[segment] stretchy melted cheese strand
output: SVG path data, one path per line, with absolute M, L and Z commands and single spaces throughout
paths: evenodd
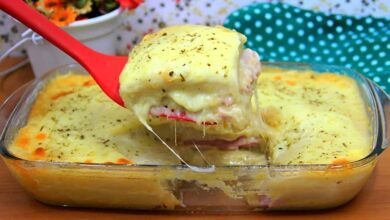
M 194 172 L 199 172 L 208 173 L 213 172 L 215 171 L 215 167 L 216 166 L 212 165 L 208 167 L 202 167 L 194 166 L 189 164 L 171 147 L 151 128 L 143 119 L 139 117 L 140 122 L 144 125 L 147 130 L 148 130 L 157 137 L 162 144 L 166 147 L 183 163 Z M 202 156 L 204 159 L 203 155 Z M 207 161 L 206 162 L 207 164 Z
M 205 161 L 208 166 L 210 166 L 210 164 L 207 160 L 204 155 L 200 150 L 198 146 L 193 142 L 193 144 L 195 148 L 198 152 L 203 160 Z

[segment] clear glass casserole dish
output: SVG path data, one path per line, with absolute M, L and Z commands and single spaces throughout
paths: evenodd
M 18 181 L 31 196 L 40 201 L 48 204 L 65 206 L 137 209 L 197 211 L 242 211 L 308 209 L 324 209 L 338 206 L 347 202 L 357 195 L 369 177 L 374 168 L 379 156 L 389 144 L 390 132 L 390 98 L 375 84 L 361 75 L 347 68 L 315 64 L 287 63 L 264 63 L 264 65 L 286 69 L 303 70 L 312 70 L 319 73 L 329 72 L 347 75 L 357 82 L 370 119 L 372 138 L 372 152 L 360 160 L 344 164 L 258 165 L 217 166 L 214 173 L 196 173 L 184 166 L 176 165 L 130 165 L 75 163 L 24 160 L 12 155 L 7 149 L 19 129 L 25 125 L 31 107 L 38 93 L 55 74 L 66 74 L 70 71 L 86 73 L 79 65 L 64 66 L 50 72 L 42 78 L 26 84 L 18 90 L 5 101 L 0 109 L 1 145 L 1 155 L 8 168 Z

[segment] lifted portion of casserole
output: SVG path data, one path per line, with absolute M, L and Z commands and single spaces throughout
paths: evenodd
M 120 93 L 127 108 L 131 109 L 140 119 L 143 123 L 153 126 L 164 124 L 174 124 L 177 128 L 178 133 L 191 134 L 178 137 L 185 144 L 194 144 L 212 146 L 228 149 L 258 145 L 264 137 L 264 127 L 260 116 L 251 106 L 251 99 L 254 93 L 255 83 L 260 72 L 260 64 L 259 57 L 254 51 L 242 48 L 246 40 L 245 36 L 237 32 L 221 27 L 210 27 L 194 25 L 181 25 L 166 28 L 154 33 L 146 35 L 130 54 L 128 63 L 120 76 Z

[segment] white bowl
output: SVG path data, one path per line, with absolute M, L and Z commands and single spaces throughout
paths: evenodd
M 116 53 L 115 45 L 116 39 L 116 31 L 120 24 L 121 9 L 119 8 L 111 12 L 101 16 L 89 19 L 74 22 L 63 28 L 67 32 L 82 42 L 89 47 L 95 50 L 106 54 L 113 55 Z M 56 67 L 77 62 L 45 40 L 41 40 L 36 44 L 32 43 L 26 44 L 26 50 L 32 66 L 35 76 L 38 77 Z

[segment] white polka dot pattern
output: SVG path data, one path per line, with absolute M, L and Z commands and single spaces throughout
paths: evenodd
M 322 13 L 310 11 L 279 3 L 264 3 L 260 4 L 253 4 L 246 7 L 246 10 L 239 10 L 230 15 L 224 25 L 247 35 L 248 41 L 247 46 L 252 48 L 259 52 L 263 60 L 270 61 L 277 61 L 308 62 L 323 63 L 343 66 L 354 69 L 366 75 L 379 84 L 388 91 L 390 91 L 390 64 L 389 60 L 390 48 L 390 18 L 384 18 L 380 19 L 371 17 L 362 17 L 358 18 L 339 15 L 326 15 Z M 252 32 L 247 30 L 252 28 Z

